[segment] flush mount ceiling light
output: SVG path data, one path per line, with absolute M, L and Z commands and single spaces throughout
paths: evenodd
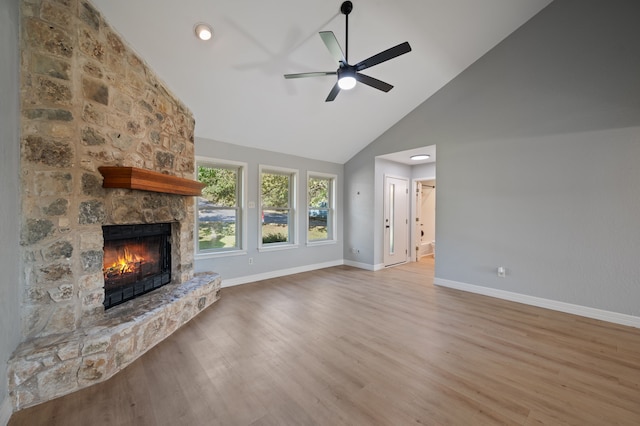
M 356 84 L 356 71 L 354 67 L 345 67 L 338 70 L 338 86 L 343 90 L 350 90 L 354 88 Z
M 431 155 L 423 154 L 418 154 L 410 157 L 411 160 L 416 161 L 425 160 L 431 157 L 429 156 Z
M 196 36 L 200 39 L 204 41 L 210 40 L 211 39 L 213 35 L 213 31 L 210 25 L 209 25 L 205 23 L 199 23 L 195 25 L 194 29 Z

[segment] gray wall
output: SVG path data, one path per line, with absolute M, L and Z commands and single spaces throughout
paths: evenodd
M 0 272 L 0 345 L 0 423 L 7 419 L 2 418 L 8 397 L 6 378 L 6 367 L 9 357 L 20 341 L 20 259 L 18 255 L 20 222 L 18 213 L 20 204 L 19 187 L 19 92 L 19 60 L 18 47 L 19 9 L 17 0 L 0 0 L 0 7 L 0 183 Z
M 640 2 L 620 0 L 556 0 L 352 159 L 345 166 L 346 194 L 357 188 L 366 194 L 374 190 L 373 168 L 374 156 L 437 143 L 438 188 L 436 237 L 437 243 L 436 278 L 488 287 L 631 315 L 640 316 L 640 225 L 640 168 L 636 166 L 640 153 L 640 47 Z M 371 221 L 352 226 L 354 215 L 348 214 L 345 226 L 345 246 L 360 238 L 369 238 L 376 224 Z M 499 264 L 507 268 L 507 278 L 498 279 L 494 271 Z M 366 261 L 374 263 L 373 253 Z
M 256 207 L 248 209 L 247 227 L 248 243 L 247 255 L 196 259 L 196 272 L 215 271 L 221 275 L 224 287 L 226 280 L 257 275 L 266 275 L 298 268 L 306 268 L 313 269 L 313 265 L 320 265 L 328 263 L 341 263 L 343 258 L 343 230 L 342 221 L 344 206 L 343 198 L 344 166 L 340 164 L 308 159 L 290 155 L 229 144 L 201 138 L 197 138 L 195 144 L 197 156 L 248 163 L 247 188 L 249 201 L 255 202 Z M 274 251 L 258 252 L 259 219 L 258 182 L 258 168 L 260 164 L 264 165 L 289 168 L 298 170 L 298 200 L 299 206 L 297 220 L 299 240 L 299 248 Z M 307 171 L 326 173 L 337 175 L 337 244 L 306 246 L 306 183 Z M 253 265 L 248 263 L 248 258 L 253 258 Z
M 357 155 L 345 164 L 344 195 L 344 254 L 345 260 L 369 266 L 370 270 L 374 268 L 374 224 L 377 224 L 375 214 L 377 209 L 382 209 L 382 205 L 375 202 L 375 181 L 374 172 L 375 166 L 374 157 L 369 155 Z M 359 248 L 359 253 L 353 253 L 350 248 Z

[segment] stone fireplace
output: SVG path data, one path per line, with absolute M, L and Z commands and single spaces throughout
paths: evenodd
M 92 4 L 84 0 L 24 0 L 21 4 L 21 159 L 22 213 L 21 248 L 24 261 L 22 313 L 22 342 L 9 362 L 9 390 L 16 410 L 27 407 L 108 379 L 219 298 L 220 278 L 213 273 L 194 276 L 194 197 L 151 187 L 142 190 L 132 186 L 105 187 L 99 167 L 135 168 L 161 176 L 192 181 L 195 167 L 192 114 L 109 26 Z M 164 261 L 171 269 L 159 271 L 159 277 L 133 289 L 139 297 L 130 300 L 126 289 L 105 308 L 105 260 L 111 254 L 103 249 L 118 238 L 102 230 L 117 225 L 127 228 L 165 227 L 165 241 L 171 248 Z M 138 275 L 145 275 L 152 265 L 141 266 Z

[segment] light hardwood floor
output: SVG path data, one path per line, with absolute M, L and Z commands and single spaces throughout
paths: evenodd
M 433 286 L 433 259 L 428 259 L 375 273 L 343 266 L 223 289 L 221 300 L 119 374 L 102 384 L 14 414 L 9 425 L 405 425 L 486 425 L 501 424 L 526 425 L 640 425 L 640 330 L 458 291 Z

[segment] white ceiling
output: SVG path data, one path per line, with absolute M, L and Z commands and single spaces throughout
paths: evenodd
M 349 62 L 353 64 L 405 41 L 411 43 L 411 52 L 366 70 L 366 74 L 394 85 L 388 94 L 359 83 L 352 91 L 342 91 L 334 102 L 324 102 L 335 81 L 335 76 L 285 80 L 283 74 L 316 71 L 335 71 L 337 66 L 317 33 L 322 30 L 333 31 L 344 50 L 345 20 L 340 11 L 341 0 L 273 0 L 269 1 L 227 0 L 92 0 L 108 22 L 151 67 L 195 115 L 197 137 L 339 163 L 344 163 L 548 4 L 552 0 L 354 0 L 349 20 Z M 197 40 L 192 29 L 197 22 L 208 22 L 214 29 L 214 38 L 208 42 Z

